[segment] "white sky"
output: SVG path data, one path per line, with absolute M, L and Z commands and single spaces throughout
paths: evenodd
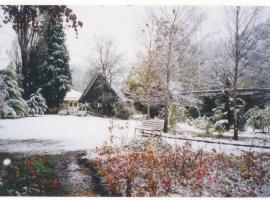
M 91 53 L 91 48 L 94 44 L 95 40 L 94 41 L 95 36 L 107 36 L 114 39 L 119 51 L 123 54 L 128 65 L 134 61 L 134 60 L 139 47 L 138 34 L 144 25 L 143 18 L 145 11 L 145 7 L 141 6 L 108 6 L 110 5 L 102 6 L 96 6 L 84 5 L 78 6 L 70 5 L 70 6 L 84 24 L 82 29 L 79 29 L 79 38 L 76 39 L 75 32 L 71 29 L 66 30 L 67 36 L 66 44 L 70 53 L 70 64 L 80 67 L 88 67 L 87 58 Z M 212 32 L 220 31 L 223 24 L 223 6 L 203 6 L 202 9 L 206 11 L 208 17 L 203 27 L 203 31 Z M 9 25 L 4 25 L 0 30 L 0 69 L 6 66 L 8 62 L 8 58 L 6 52 L 10 47 L 16 35 Z M 265 14 L 265 18 L 269 17 L 269 14 Z M 3 18 L 0 15 L 0 20 Z

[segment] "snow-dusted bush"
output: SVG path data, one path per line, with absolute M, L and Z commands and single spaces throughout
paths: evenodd
M 93 112 L 93 108 L 91 107 L 90 103 L 83 103 L 81 104 L 80 105 L 79 110 L 82 111 L 88 111 Z
M 46 101 L 42 96 L 40 93 L 41 89 L 38 89 L 37 92 L 31 95 L 29 100 L 27 102 L 29 109 L 29 114 L 33 116 L 37 114 L 43 115 L 44 113 L 47 109 Z
M 116 117 L 122 119 L 128 119 L 130 118 L 132 114 L 132 110 L 128 108 L 128 106 L 123 103 L 119 102 L 118 102 L 114 104 L 113 109 L 114 112 Z
M 169 121 L 170 131 L 175 131 L 175 130 L 177 123 L 182 122 L 185 120 L 187 116 L 186 113 L 187 112 L 185 107 L 177 106 L 178 105 L 173 105 L 170 107 L 169 114 Z
M 228 125 L 228 120 L 226 120 L 222 119 L 224 120 L 219 120 L 215 122 L 214 127 L 215 131 L 219 131 L 217 132 L 221 133 L 225 132 L 226 128 Z
M 210 125 L 209 119 L 205 116 L 201 117 L 200 117 L 193 119 L 191 119 L 187 120 L 187 122 L 190 126 L 194 126 L 200 129 L 205 130 L 208 128 L 206 127 Z
M 247 120 L 247 124 L 251 126 L 254 129 L 259 129 L 264 131 L 264 128 L 269 125 L 270 119 L 270 110 L 268 109 L 260 109 L 260 108 L 256 106 L 248 110 L 246 114 L 245 113 L 245 117 Z
M 214 123 L 220 120 L 226 119 L 227 117 L 227 113 L 225 103 L 223 103 L 219 100 L 217 100 L 216 103 L 216 109 L 215 107 L 212 111 L 215 113 L 210 117 L 210 120 Z
M 28 110 L 27 103 L 23 100 L 21 92 L 23 91 L 19 88 L 16 78 L 16 75 L 14 71 L 11 67 L 6 68 L 8 69 L 2 70 L 0 72 L 0 111 L 1 117 L 6 118 L 11 118 L 26 117 L 28 114 Z

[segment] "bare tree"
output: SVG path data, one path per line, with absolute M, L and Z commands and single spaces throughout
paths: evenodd
M 147 109 L 147 115 L 150 119 L 150 107 L 155 106 L 160 104 L 160 97 L 159 93 L 161 88 L 159 87 L 160 83 L 159 76 L 157 69 L 157 63 L 155 57 L 155 36 L 153 20 L 148 22 L 150 23 L 146 23 L 144 28 L 142 31 L 142 48 L 140 54 L 138 57 L 138 63 L 131 71 L 126 82 L 128 86 L 129 91 L 133 96 L 136 99 L 146 105 Z
M 173 7 L 171 8 L 165 7 L 158 10 L 152 10 L 149 15 L 154 24 L 155 32 L 155 43 L 156 47 L 155 54 L 155 59 L 157 59 L 157 65 L 159 69 L 162 90 L 164 94 L 159 97 L 163 99 L 165 109 L 164 112 L 164 132 L 168 132 L 168 122 L 169 110 L 170 106 L 173 101 L 183 101 L 185 98 L 178 96 L 179 91 L 185 87 L 180 82 L 183 81 L 184 71 L 190 71 L 188 70 L 183 70 L 183 67 L 190 65 L 195 65 L 190 62 L 193 59 L 187 59 L 195 55 L 196 49 L 193 49 L 192 43 L 192 39 L 194 39 L 194 34 L 197 30 L 201 22 L 202 15 L 196 15 L 193 7 Z
M 237 7 L 233 7 L 225 8 L 226 13 L 228 21 L 227 22 L 228 37 L 225 46 L 227 50 L 227 59 L 228 57 L 227 63 L 232 66 L 228 66 L 228 70 L 231 70 L 230 77 L 231 77 L 230 81 L 231 90 L 230 90 L 233 101 L 233 122 L 234 132 L 233 139 L 238 141 L 238 109 L 237 102 L 238 98 L 237 89 L 239 85 L 239 79 L 247 63 L 247 54 L 252 48 L 255 42 L 251 40 L 251 36 L 254 30 L 255 26 L 256 19 L 258 15 L 260 9 L 257 7 L 252 7 L 254 8 L 235 6 Z
M 90 59 L 91 66 L 91 70 L 93 70 L 102 74 L 109 87 L 111 87 L 113 83 L 117 82 L 119 80 L 117 80 L 121 74 L 122 64 L 123 58 L 122 60 L 122 55 L 119 53 L 113 40 L 103 37 L 102 38 L 98 38 L 96 39 L 96 43 L 93 49 L 93 54 Z
M 21 56 L 20 47 L 17 40 L 14 40 L 12 44 L 12 45 L 11 49 L 7 51 L 7 56 L 8 54 L 9 59 L 15 66 L 15 70 L 17 78 L 18 83 L 21 88 L 22 86 L 22 82 L 23 78 L 22 71 L 22 65 Z

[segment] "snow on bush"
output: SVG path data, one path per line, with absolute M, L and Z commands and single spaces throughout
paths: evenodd
M 27 111 L 28 111 L 27 103 L 23 100 L 21 92 L 23 91 L 19 88 L 16 78 L 16 75 L 14 71 L 11 67 L 7 67 L 9 68 L 0 71 L 0 111 L 1 117 L 5 118 L 9 118 L 26 117 L 28 113 Z
M 130 118 L 132 114 L 132 111 L 128 106 L 121 102 L 118 102 L 113 105 L 113 110 L 115 114 L 115 115 L 117 118 L 126 120 Z
M 214 115 L 210 117 L 210 120 L 214 123 L 220 120 L 228 118 L 227 117 L 227 113 L 225 103 L 221 102 L 221 100 L 216 100 L 216 108 L 215 108 L 211 111 L 215 112 L 212 114 Z
M 187 111 L 185 107 L 179 106 L 174 104 L 170 107 L 169 116 L 169 124 L 170 130 L 171 132 L 175 132 L 175 131 L 177 127 L 177 123 L 182 122 L 187 118 Z
M 104 177 L 111 193 L 126 196 L 213 196 L 231 196 L 235 197 L 250 196 L 248 197 L 260 195 L 258 189 L 269 180 L 269 155 L 264 154 L 256 155 L 251 152 L 247 152 L 239 156 L 228 156 L 218 152 L 213 148 L 211 153 L 207 153 L 201 150 L 196 151 L 192 151 L 192 142 L 186 142 L 184 146 L 172 146 L 157 139 L 148 139 L 144 140 L 139 140 L 133 141 L 123 149 L 115 147 L 105 146 L 97 150 L 96 155 L 91 161 L 92 165 L 97 169 L 100 176 Z
M 249 109 L 245 115 L 245 117 L 247 120 L 248 125 L 249 125 L 254 129 L 264 130 L 266 126 L 269 126 L 270 120 L 270 113 L 269 109 L 260 109 L 260 108 L 256 106 L 253 108 Z
M 44 113 L 47 109 L 46 101 L 42 96 L 40 93 L 41 89 L 38 89 L 37 92 L 31 95 L 29 100 L 27 102 L 29 109 L 29 114 L 33 116 L 37 114 L 43 115 Z
M 206 130 L 209 123 L 209 119 L 207 117 L 203 116 L 204 117 L 200 117 L 193 119 L 191 119 L 187 120 L 187 122 L 190 126 L 194 126 L 200 129 L 205 130 Z
M 215 122 L 214 127 L 215 130 L 219 132 L 224 132 L 228 124 L 228 120 L 226 120 L 222 119 L 224 120 L 219 120 Z

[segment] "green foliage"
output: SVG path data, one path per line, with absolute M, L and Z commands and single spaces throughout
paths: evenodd
M 149 65 L 149 62 L 147 65 L 147 61 L 143 60 L 140 63 L 131 70 L 126 81 L 125 80 L 126 90 L 131 94 L 133 94 L 131 96 L 134 101 L 134 102 L 138 102 L 144 107 L 140 107 L 144 110 L 142 111 L 147 113 L 147 108 L 149 108 L 157 106 L 161 104 L 159 96 L 161 91 L 162 91 L 160 83 L 160 78 L 157 72 L 154 68 L 154 67 Z M 145 111 L 144 108 L 142 108 L 145 107 Z
M 174 104 L 170 107 L 169 116 L 169 123 L 170 131 L 173 131 L 174 133 L 177 123 L 182 122 L 186 119 L 187 115 L 187 111 L 185 107 L 181 107 Z
M 128 109 L 128 108 L 125 104 L 121 103 L 117 102 L 119 103 L 114 104 L 114 112 L 116 117 L 121 119 L 125 119 L 125 120 L 129 119 L 132 113 L 131 109 Z
M 212 137 L 212 135 L 211 126 L 209 122 L 206 126 L 206 130 L 205 135 L 207 137 Z
M 150 67 L 146 65 L 148 64 L 142 63 L 141 63 L 131 70 L 131 71 L 125 83 L 126 83 L 127 88 L 130 92 L 134 94 L 135 99 L 145 100 L 145 101 L 149 100 L 150 96 L 158 91 L 156 90 L 159 86 L 159 78 L 157 73 Z
M 148 113 L 147 112 L 147 107 L 144 105 L 139 101 L 134 101 L 133 104 L 136 110 L 144 114 Z
M 23 76 L 22 80 L 22 84 L 24 91 L 24 98 L 29 98 L 30 94 L 36 91 L 36 85 L 38 88 L 41 86 L 36 84 L 32 81 L 38 76 L 32 76 L 33 74 L 32 67 L 35 67 L 34 71 L 39 72 L 36 66 L 31 63 L 32 61 L 36 63 L 37 57 L 33 57 L 29 56 L 29 52 L 37 51 L 33 48 L 41 44 L 36 44 L 36 40 L 37 41 L 43 40 L 43 34 L 47 28 L 47 23 L 46 19 L 48 18 L 47 13 L 54 19 L 58 19 L 67 23 L 77 34 L 78 32 L 78 28 L 83 26 L 83 22 L 79 21 L 75 13 L 68 7 L 64 5 L 1 5 L 3 12 L 4 17 L 0 20 L 5 24 L 9 24 L 13 28 L 17 35 L 18 41 L 20 48 L 22 69 L 21 71 Z
M 47 104 L 49 108 L 58 107 L 63 100 L 67 92 L 70 88 L 71 82 L 71 74 L 69 66 L 69 56 L 67 48 L 65 44 L 65 37 L 64 28 L 61 19 L 50 16 L 47 31 L 45 34 L 45 37 L 47 45 L 47 49 L 46 56 L 43 63 L 41 65 L 39 70 L 40 78 L 38 85 L 42 85 L 42 95 L 46 100 Z
M 208 118 L 204 116 L 201 117 L 188 119 L 186 121 L 190 126 L 194 126 L 200 129 L 204 130 L 208 129 L 207 128 L 208 125 L 210 129 L 212 124 L 210 123 Z
M 80 107 L 79 110 L 82 111 L 86 111 L 93 112 L 93 109 L 89 103 L 82 103 L 81 105 L 80 103 Z
M 225 103 L 223 103 L 218 100 L 216 102 L 216 108 L 213 109 L 214 114 L 212 114 L 214 115 L 210 117 L 210 121 L 214 123 L 220 120 L 228 118 L 227 117 L 227 113 L 225 105 Z
M 270 111 L 267 109 L 260 109 L 259 107 L 255 106 L 255 107 L 250 109 L 246 112 L 245 117 L 247 120 L 248 125 L 252 126 L 255 130 L 256 129 L 264 130 L 264 129 L 268 124 L 269 126 L 270 118 Z
M 42 116 L 47 109 L 46 101 L 42 96 L 40 93 L 40 89 L 38 90 L 37 91 L 37 92 L 31 95 L 29 100 L 27 102 L 29 109 L 29 114 L 32 115 L 41 114 Z
M 0 90 L 2 96 L 3 94 L 3 99 L 4 103 L 2 112 L 1 116 L 5 118 L 9 118 L 26 117 L 28 114 L 28 108 L 26 103 L 23 99 L 21 94 L 22 92 L 21 88 L 19 88 L 14 70 L 12 68 L 8 67 L 7 69 L 3 70 L 0 71 L 0 79 L 2 79 L 2 84 Z
M 47 156 L 41 156 L 37 157 L 32 157 L 16 159 L 12 159 L 12 163 L 7 166 L 3 166 L 5 165 L 0 166 L 0 170 L 2 179 L 2 184 L 0 187 L 1 195 L 10 196 L 15 196 L 13 195 L 22 196 L 29 195 L 33 196 L 42 195 L 51 195 L 55 194 L 57 189 L 52 183 L 56 181 L 54 172 L 51 166 L 49 165 Z
M 226 129 L 228 125 L 228 120 L 218 120 L 220 121 L 216 121 L 214 125 L 215 132 L 216 130 L 219 134 L 219 137 L 221 137 L 226 130 Z

